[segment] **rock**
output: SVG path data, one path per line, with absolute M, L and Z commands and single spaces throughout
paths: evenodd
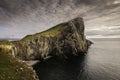
M 23 68 L 20 68 L 20 71 L 23 71 Z
M 38 60 L 45 59 L 49 56 L 58 56 L 66 58 L 69 58 L 70 56 L 79 55 L 87 52 L 88 46 L 90 46 L 91 42 L 88 40 L 86 38 L 84 34 L 84 23 L 82 18 L 78 17 L 79 18 L 76 18 L 67 22 L 59 24 L 54 27 L 43 32 L 32 35 L 29 35 L 22 39 L 22 40 L 14 42 L 14 46 L 15 45 L 17 50 L 15 51 L 17 51 L 16 56 L 17 57 L 24 60 Z
M 15 71 L 17 76 L 14 77 L 15 80 L 20 75 L 21 75 L 20 79 L 23 80 L 38 80 L 38 78 L 36 74 L 35 75 L 35 71 L 24 62 L 21 60 L 27 60 L 25 61 L 34 60 L 44 60 L 48 59 L 52 57 L 59 57 L 67 59 L 73 56 L 80 55 L 82 55 L 86 53 L 88 49 L 88 48 L 92 43 L 91 41 L 87 40 L 84 34 L 84 23 L 82 18 L 78 17 L 79 18 L 76 18 L 67 22 L 59 24 L 54 27 L 43 32 L 38 33 L 33 35 L 29 35 L 18 41 L 0 41 L 0 55 L 6 54 L 4 55 L 9 55 L 9 58 L 8 56 L 4 56 L 8 58 L 5 58 L 1 57 L 0 59 L 6 59 L 4 60 L 0 60 L 1 61 L 8 61 L 4 63 L 9 63 L 8 65 L 13 69 L 9 69 L 10 70 L 14 71 L 12 72 L 15 73 Z M 5 78 L 9 78 L 9 76 L 8 73 L 9 73 L 8 71 L 6 75 L 5 73 L 5 76 L 8 76 L 8 77 L 4 77 L 4 76 L 0 75 L 0 79 L 3 80 L 5 80 Z M 10 77 L 11 80 L 13 78 L 11 77 Z M 21 73 L 25 73 L 25 75 L 23 74 Z M 16 66 L 13 66 L 14 64 Z M 2 65 L 1 63 L 0 65 Z M 15 67 L 13 68 L 11 67 Z M 2 69 L 1 67 L 0 69 Z
M 13 55 L 18 58 L 24 60 L 43 60 L 49 58 L 49 56 L 51 57 L 56 56 L 64 58 L 69 58 L 69 57 L 83 54 L 87 52 L 88 48 L 91 44 L 91 41 L 87 40 L 84 34 L 84 23 L 82 18 L 78 17 L 79 18 L 76 18 L 67 22 L 59 24 L 52 28 L 47 30 L 33 35 L 29 35 L 18 41 L 11 42 L 11 44 L 14 46 L 10 49 L 12 49 L 12 55 Z

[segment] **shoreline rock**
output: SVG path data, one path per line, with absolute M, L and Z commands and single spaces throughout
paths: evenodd
M 92 43 L 91 41 L 87 40 L 85 35 L 84 32 L 84 22 L 82 18 L 78 17 L 79 18 L 76 18 L 67 22 L 59 24 L 52 28 L 47 30 L 33 35 L 29 35 L 18 41 L 3 41 L 5 40 L 0 41 L 0 53 L 2 52 L 8 55 L 10 55 L 11 59 L 13 57 L 15 61 L 16 59 L 18 63 L 25 64 L 26 66 L 31 65 L 33 65 L 37 62 L 31 62 L 35 60 L 43 61 L 48 59 L 52 57 L 60 58 L 64 59 L 68 59 L 74 56 L 85 55 L 83 54 L 87 53 L 89 47 Z M 32 73 L 34 73 L 35 74 L 31 76 L 34 78 L 34 80 L 38 80 L 37 76 L 35 72 L 32 67 L 27 67 L 27 69 L 31 69 Z M 24 71 L 24 69 L 23 67 L 19 67 L 20 72 L 21 71 Z M 24 61 L 28 61 L 28 63 L 26 62 Z
M 9 49 L 9 53 L 18 58 L 22 60 L 30 61 L 31 60 L 42 60 L 46 59 L 50 56 L 58 56 L 66 59 L 72 56 L 79 55 L 83 54 L 87 52 L 88 48 L 92 43 L 91 41 L 87 40 L 85 35 L 84 32 L 84 22 L 82 18 L 81 17 L 77 17 L 79 18 L 76 18 L 67 22 L 59 24 L 52 28 L 47 30 L 33 35 L 29 35 L 18 41 L 12 41 L 11 44 L 7 44 L 12 46 L 11 48 L 11 52 Z

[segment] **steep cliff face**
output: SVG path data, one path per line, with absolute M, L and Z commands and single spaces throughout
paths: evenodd
M 32 35 L 29 35 L 22 39 L 23 40 L 17 41 L 12 42 L 10 43 L 14 46 L 10 49 L 14 50 L 12 51 L 12 55 L 13 55 L 18 58 L 24 60 L 36 60 L 45 59 L 49 57 L 50 56 L 57 56 L 65 58 L 69 58 L 71 56 L 83 54 L 87 52 L 88 46 L 92 43 L 88 40 L 87 40 L 84 34 L 84 23 L 82 18 L 78 17 L 79 18 L 76 18 L 67 22 L 59 24 L 54 27 L 43 32 Z
M 44 59 L 50 56 L 58 56 L 62 57 L 67 58 L 70 56 L 82 54 L 86 52 L 87 52 L 88 47 L 90 42 L 88 40 L 87 41 L 85 36 L 84 33 L 84 24 L 83 19 L 79 17 L 80 18 L 76 18 L 67 22 L 60 24 L 46 31 L 32 35 L 29 35 L 22 39 L 22 40 L 14 42 L 13 44 L 14 44 L 16 48 L 15 55 L 17 57 L 21 59 L 26 60 Z
M 32 68 L 33 67 L 29 66 L 23 61 L 16 58 L 15 57 L 16 52 L 15 51 L 17 50 L 15 46 L 12 42 L 8 41 L 3 41 L 5 40 L 1 41 L 0 42 L 0 80 L 38 80 L 38 78 L 35 72 Z

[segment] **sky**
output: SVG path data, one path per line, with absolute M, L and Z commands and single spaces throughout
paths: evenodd
M 71 19 L 73 19 L 77 17 L 81 17 L 84 19 L 85 29 L 85 33 L 88 38 L 120 38 L 120 0 L 0 0 L 0 38 L 22 38 L 27 35 L 30 34 L 34 34 L 43 31 L 52 27 L 60 23 L 65 22 Z

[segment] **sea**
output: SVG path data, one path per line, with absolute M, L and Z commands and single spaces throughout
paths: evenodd
M 34 65 L 33 66 L 36 72 L 39 77 L 40 80 L 120 80 L 120 38 L 94 38 L 90 39 L 94 44 L 91 45 L 88 51 L 85 55 L 81 55 L 81 56 L 74 57 L 68 60 L 63 60 L 63 61 L 56 59 L 52 58 L 47 60 L 43 62 L 39 62 Z

